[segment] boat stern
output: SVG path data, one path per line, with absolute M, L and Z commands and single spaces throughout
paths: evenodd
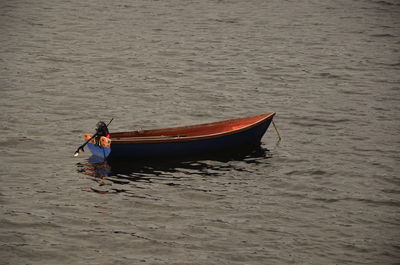
M 111 152 L 111 139 L 103 136 L 99 138 L 99 143 L 97 144 L 95 139 L 91 139 L 89 143 L 87 145 L 92 154 L 97 157 L 105 160 L 110 154 Z M 92 134 L 85 134 L 84 136 L 85 142 L 93 136 Z

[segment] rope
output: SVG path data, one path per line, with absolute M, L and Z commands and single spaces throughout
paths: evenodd
M 281 138 L 280 134 L 274 122 L 273 120 L 272 123 L 278 136 L 280 142 Z

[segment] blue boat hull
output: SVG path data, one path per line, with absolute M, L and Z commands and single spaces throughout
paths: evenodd
M 231 134 L 213 137 L 205 139 L 185 141 L 164 142 L 150 143 L 137 143 L 111 144 L 111 150 L 106 150 L 107 148 L 93 145 L 89 147 L 94 155 L 105 158 L 108 151 L 110 151 L 108 157 L 109 159 L 122 158 L 133 158 L 138 159 L 164 157 L 162 158 L 182 157 L 195 156 L 199 155 L 217 153 L 230 151 L 236 149 L 259 145 L 262 138 L 269 126 L 273 118 L 271 118 L 255 126 L 239 132 Z
M 88 143 L 87 145 L 89 149 L 93 155 L 94 156 L 99 158 L 103 160 L 107 159 L 111 152 L 111 148 L 100 146 L 92 143 Z

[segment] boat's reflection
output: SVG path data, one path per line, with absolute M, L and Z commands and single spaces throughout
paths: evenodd
M 86 162 L 77 164 L 78 171 L 96 182 L 97 187 L 86 189 L 88 191 L 92 191 L 100 193 L 113 193 L 126 192 L 128 187 L 124 185 L 133 185 L 137 188 L 143 188 L 143 185 L 137 185 L 141 183 L 160 183 L 172 186 L 177 185 L 181 181 L 195 177 L 217 177 L 231 171 L 242 171 L 251 173 L 256 164 L 267 163 L 267 159 L 271 157 L 269 150 L 260 146 L 255 148 L 244 150 L 227 155 L 222 154 L 218 154 L 211 156 L 180 159 L 146 160 L 139 161 L 125 160 L 112 160 L 107 162 L 98 160 L 94 157 L 89 158 Z

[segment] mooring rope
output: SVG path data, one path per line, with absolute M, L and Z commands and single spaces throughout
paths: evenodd
M 281 138 L 280 134 L 274 122 L 273 120 L 272 123 L 278 136 L 280 142 Z

